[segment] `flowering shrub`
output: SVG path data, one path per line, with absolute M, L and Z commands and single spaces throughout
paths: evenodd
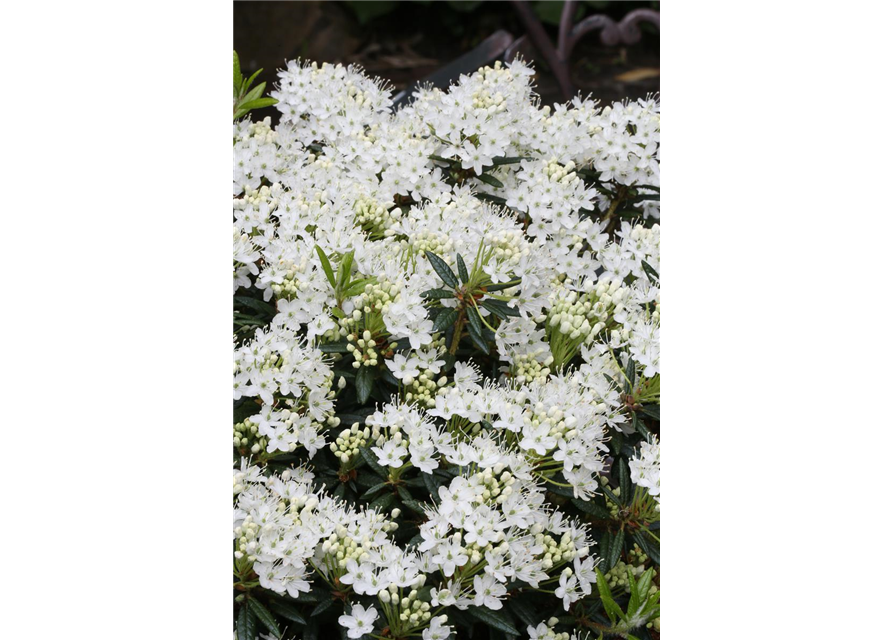
M 444 639 L 494 637 L 568 640 L 592 636 L 659 637 L 659 502 L 660 304 L 659 101 L 651 99 L 605 106 L 581 97 L 566 105 L 541 106 L 530 85 L 532 70 L 520 61 L 481 69 L 446 90 L 422 89 L 408 107 L 392 113 L 389 89 L 357 68 L 291 61 L 281 73 L 273 96 L 282 121 L 234 121 L 233 207 L 234 297 L 234 580 L 236 637 L 318 637 L 337 628 L 343 637 Z M 273 102 L 248 89 L 236 66 L 236 114 Z

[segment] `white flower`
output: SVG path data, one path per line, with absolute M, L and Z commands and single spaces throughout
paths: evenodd
M 494 610 L 498 610 L 502 608 L 502 603 L 499 598 L 507 593 L 506 588 L 491 575 L 475 575 L 473 582 L 475 593 L 474 602 L 475 606 L 485 606 Z
M 339 617 L 338 622 L 342 627 L 346 628 L 348 637 L 355 639 L 373 631 L 373 623 L 378 617 L 378 613 L 373 605 L 367 609 L 360 605 L 353 605 L 350 615 L 343 615 Z

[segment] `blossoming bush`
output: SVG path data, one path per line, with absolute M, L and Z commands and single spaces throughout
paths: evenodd
M 421 89 L 408 107 L 393 112 L 388 88 L 357 68 L 291 61 L 272 94 L 282 121 L 239 119 L 233 126 L 234 382 L 233 475 L 235 634 L 239 637 L 370 637 L 566 639 L 603 636 L 659 637 L 659 447 L 660 359 L 659 101 L 652 99 L 601 106 L 589 99 L 543 107 L 531 89 L 531 69 L 520 61 L 481 69 L 446 90 Z M 236 60 L 235 115 L 272 102 L 242 78 Z

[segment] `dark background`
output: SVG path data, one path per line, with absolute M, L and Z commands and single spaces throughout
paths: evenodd
M 499 29 L 508 30 L 516 39 L 527 32 L 510 2 L 437 2 L 419 1 L 339 2 L 243 2 L 234 2 L 234 48 L 240 56 L 243 74 L 247 76 L 260 68 L 264 69 L 258 80 L 267 82 L 267 93 L 276 81 L 276 70 L 282 68 L 286 60 L 304 58 L 321 62 L 358 63 L 371 75 L 388 79 L 398 91 L 428 75 L 476 46 Z M 627 98 L 637 98 L 659 91 L 659 32 L 652 24 L 642 24 L 642 41 L 632 46 L 604 47 L 596 30 L 585 35 L 573 50 L 570 67 L 571 78 L 575 89 L 606 102 Z M 587 15 L 604 14 L 619 22 L 628 12 L 641 7 L 659 9 L 659 2 L 590 2 L 578 2 L 575 23 Z M 535 84 L 545 103 L 562 102 L 556 80 L 539 54 L 534 51 Z M 531 2 L 553 42 L 557 42 L 557 25 L 564 2 Z M 269 108 L 262 113 L 276 118 L 277 112 Z

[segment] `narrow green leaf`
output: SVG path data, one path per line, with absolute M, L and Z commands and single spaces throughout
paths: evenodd
M 436 333 L 442 331 L 453 324 L 458 317 L 458 311 L 454 308 L 443 308 L 435 319 L 433 329 Z
M 246 110 L 256 109 L 274 105 L 279 101 L 273 98 L 260 98 L 249 102 L 243 102 L 239 104 L 240 109 Z
M 353 282 L 343 291 L 342 295 L 346 298 L 352 297 L 363 293 L 367 284 L 372 284 L 378 280 L 374 278 L 364 278 L 366 279 L 357 280 Z
M 431 496 L 431 500 L 436 504 L 440 503 L 439 490 L 439 485 L 437 477 L 433 474 L 422 473 L 421 476 L 426 488 Z
M 435 254 L 429 251 L 425 251 L 426 256 L 435 271 L 444 283 L 451 287 L 456 288 L 460 285 L 459 281 L 446 262 Z
M 610 519 L 610 512 L 592 499 L 585 501 L 576 498 L 572 498 L 571 501 L 577 508 L 586 513 L 600 519 Z
M 369 504 L 369 508 L 373 509 L 377 509 L 382 512 L 384 512 L 396 504 L 397 500 L 394 494 L 388 492 L 380 496 Z
M 257 77 L 263 70 L 264 69 L 259 69 L 247 79 L 246 83 L 246 86 L 250 87 L 251 85 Z M 262 86 L 265 86 L 265 83 L 262 83 Z
M 624 532 L 620 531 L 615 534 L 611 534 L 605 554 L 604 559 L 604 566 L 606 570 L 609 570 L 615 566 L 620 557 L 623 548 L 624 538 Z
M 639 531 L 636 531 L 631 534 L 633 539 L 638 545 L 655 564 L 660 565 L 660 555 L 659 546 L 654 543 Z
M 631 393 L 634 388 L 636 383 L 635 360 L 630 356 L 628 360 L 625 372 L 626 379 L 624 382 L 626 392 Z
M 242 77 L 239 58 L 235 50 L 233 52 L 233 78 L 234 88 L 237 92 L 241 82 Z
M 490 298 L 486 300 L 490 305 L 499 308 L 505 315 L 515 317 L 520 317 L 520 313 L 517 308 L 510 307 L 507 302 L 493 298 Z M 493 289 L 488 288 L 489 290 Z
M 256 640 L 257 635 L 256 620 L 255 615 L 247 603 L 244 603 L 240 609 L 238 614 L 236 627 L 237 637 L 238 640 Z
M 271 318 L 275 316 L 277 312 L 276 307 L 271 303 L 247 296 L 235 296 L 233 300 L 240 304 L 246 306 L 259 312 L 264 316 Z
M 305 625 L 308 623 L 300 611 L 293 605 L 287 604 L 278 600 L 271 600 L 269 603 L 269 609 L 277 614 L 277 615 L 290 621 Z
M 612 598 L 606 579 L 599 568 L 595 568 L 597 577 L 596 583 L 603 606 L 606 613 L 613 624 L 619 619 L 623 618 L 623 611 Z
M 467 283 L 469 279 L 469 275 L 467 271 L 466 265 L 461 255 L 457 253 L 457 270 L 460 278 L 463 283 Z
M 629 466 L 625 458 L 619 456 L 616 461 L 621 501 L 625 504 L 628 504 L 631 499 L 631 483 Z
M 262 97 L 262 92 L 265 87 L 265 83 L 261 83 L 249 91 L 243 98 L 240 102 L 240 104 L 245 104 L 249 103 Z M 250 82 L 249 80 L 248 86 L 250 86 Z
M 630 566 L 627 564 L 627 577 L 630 587 L 630 599 L 627 608 L 628 612 L 634 612 L 639 609 L 639 608 L 642 603 L 642 599 L 639 592 L 637 579 Z M 646 596 L 647 594 L 647 588 L 646 590 Z
M 502 309 L 494 305 L 490 304 L 490 300 L 483 300 L 480 305 L 498 317 L 502 320 L 507 320 L 508 316 Z
M 493 284 L 487 285 L 486 290 L 489 292 L 493 292 L 519 286 L 518 282 L 515 281 L 519 279 L 513 275 L 509 281 L 505 283 Z
M 361 499 L 370 499 L 374 497 L 381 490 L 390 484 L 386 482 L 382 482 L 373 486 L 360 496 Z
M 496 166 L 511 164 L 519 163 L 524 160 L 531 159 L 528 157 L 502 157 L 500 158 L 493 158 L 492 164 Z
M 649 437 L 650 433 L 644 423 L 640 420 L 638 418 L 637 414 L 634 412 L 632 415 L 632 425 L 634 430 L 647 439 Z
M 467 609 L 467 613 L 490 627 L 509 634 L 520 635 L 520 632 L 512 625 L 510 620 L 505 614 L 500 611 L 496 611 L 483 607 L 478 607 L 472 606 Z
M 334 600 L 330 598 L 321 601 L 313 610 L 309 616 L 314 617 L 322 613 L 334 604 Z
M 474 196 L 478 199 L 484 201 L 491 202 L 498 205 L 505 205 L 507 201 L 506 199 L 501 197 L 486 193 L 475 193 Z
M 354 259 L 354 252 L 352 249 L 342 257 L 339 267 L 337 281 L 341 288 L 342 289 L 346 288 L 349 281 Z
M 535 610 L 528 603 L 524 603 L 516 597 L 508 600 L 508 605 L 512 612 L 516 615 L 526 624 L 530 626 L 536 627 L 542 620 L 535 614 Z
M 602 491 L 608 498 L 608 499 L 619 507 L 623 507 L 623 504 L 617 496 L 613 489 L 604 483 L 602 486 Z
M 372 367 L 360 366 L 355 381 L 356 386 L 357 400 L 359 404 L 365 404 L 368 400 L 372 392 L 373 384 L 373 376 Z
M 643 270 L 651 282 L 655 285 L 660 285 L 660 275 L 656 271 L 650 264 L 643 260 L 642 259 L 641 264 Z
M 337 342 L 335 343 L 326 343 L 317 345 L 316 348 L 325 353 L 347 353 L 347 342 Z
M 378 463 L 377 456 L 368 447 L 360 448 L 360 453 L 370 468 L 378 475 L 384 479 L 388 478 L 388 471 Z
M 493 176 L 485 173 L 478 176 L 477 175 L 478 179 L 485 183 L 497 188 L 504 188 L 504 184 Z
M 319 246 L 315 246 L 318 255 L 319 255 L 323 270 L 329 282 L 333 289 L 337 289 L 334 273 L 330 262 L 324 251 Z
M 483 327 L 476 310 L 472 309 L 468 309 L 467 317 L 468 319 L 468 332 L 471 339 L 475 346 L 484 353 L 489 353 L 490 348 L 486 341 L 484 340 L 482 335 Z
M 648 405 L 644 405 L 641 410 L 644 414 L 650 417 L 659 421 L 660 419 L 660 404 L 650 404 Z
M 426 291 L 421 294 L 424 298 L 432 300 L 450 298 L 456 295 L 454 291 L 443 289 L 431 289 Z
M 272 633 L 279 637 L 281 633 L 274 617 L 262 604 L 253 598 L 249 598 L 247 602 L 252 611 L 265 627 Z

